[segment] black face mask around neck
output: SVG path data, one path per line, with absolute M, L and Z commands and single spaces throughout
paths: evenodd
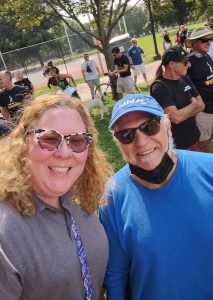
M 170 157 L 166 151 L 160 163 L 157 167 L 152 170 L 146 170 L 141 168 L 137 166 L 135 166 L 129 163 L 129 165 L 131 173 L 135 175 L 141 179 L 148 182 L 155 184 L 161 184 L 168 176 L 172 169 L 174 165 L 174 163 L 172 159 Z

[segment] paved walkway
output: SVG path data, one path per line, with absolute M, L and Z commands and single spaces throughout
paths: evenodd
M 58 69 L 59 67 L 60 73 L 70 73 L 75 78 L 81 78 L 82 74 L 80 68 L 81 63 L 84 61 L 83 58 L 78 58 L 74 60 L 67 63 L 66 64 L 66 69 L 64 64 L 58 65 L 57 64 Z M 46 87 L 47 85 L 47 78 L 45 78 L 42 74 L 42 70 L 38 70 L 28 74 L 28 76 L 30 80 L 36 88 Z M 105 61 L 103 54 L 92 54 L 94 55 L 90 55 L 90 59 L 94 60 L 98 66 L 102 73 L 103 72 L 107 72 L 107 69 Z M 157 68 L 161 61 L 157 61 L 152 63 L 145 65 L 146 69 L 147 77 L 150 82 L 154 79 Z M 91 99 L 91 97 L 88 85 L 85 83 L 77 85 L 77 89 L 82 99 L 84 101 Z M 138 84 L 142 84 L 144 81 L 142 75 L 138 77 Z M 110 79 L 106 76 L 101 78 L 101 83 L 106 82 Z
M 160 61 L 156 61 L 152 63 L 146 65 L 146 71 L 147 77 L 149 82 L 152 82 L 155 76 L 156 71 L 160 63 Z M 77 86 L 77 89 L 80 96 L 83 101 L 87 101 L 87 100 L 91 99 L 90 92 L 88 85 L 86 83 L 82 83 Z M 145 83 L 145 82 L 142 75 L 141 74 L 138 78 L 137 84 L 140 84 L 138 85 Z M 101 83 L 106 82 L 108 82 L 109 78 L 106 76 L 101 78 Z

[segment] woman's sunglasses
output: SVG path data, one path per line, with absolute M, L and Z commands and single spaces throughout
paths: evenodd
M 114 136 L 123 144 L 128 144 L 133 142 L 135 138 L 136 132 L 138 130 L 139 130 L 143 133 L 148 136 L 151 136 L 157 134 L 160 130 L 160 122 L 161 118 L 159 117 L 155 117 L 143 123 L 142 124 L 135 128 L 130 128 L 124 129 L 114 133 Z
M 86 150 L 89 144 L 91 143 L 92 139 L 92 134 L 88 133 L 76 133 L 68 135 L 64 135 L 56 131 L 47 129 L 34 129 L 36 130 L 31 130 L 27 132 L 27 135 L 34 133 L 35 134 L 39 144 L 42 149 L 49 151 L 54 151 L 57 149 L 59 149 L 62 144 L 65 139 L 66 141 L 68 146 L 73 152 L 80 153 Z

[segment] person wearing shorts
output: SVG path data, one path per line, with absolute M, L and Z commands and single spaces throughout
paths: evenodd
M 201 150 L 205 152 L 211 152 L 211 143 L 213 136 L 213 62 L 211 58 L 208 54 L 209 49 L 213 38 L 213 32 L 209 29 L 205 27 L 201 27 L 193 30 L 191 36 L 185 41 L 186 47 L 191 48 L 193 52 L 197 52 L 192 56 L 190 58 L 190 66 L 188 69 L 188 74 L 201 96 L 204 102 L 205 106 L 204 111 L 199 113 L 196 117 L 196 121 L 201 133 L 200 140 Z
M 148 85 L 147 77 L 145 71 L 145 67 L 144 63 L 142 59 L 142 54 L 144 54 L 144 50 L 140 47 L 137 46 L 137 40 L 136 38 L 132 38 L 131 41 L 132 46 L 129 48 L 128 53 L 129 58 L 134 74 L 134 81 L 136 85 L 137 83 L 137 75 L 138 77 L 141 73 L 142 74 L 147 85 Z
M 125 93 L 130 94 L 135 93 L 135 87 L 133 79 L 131 75 L 130 66 L 129 60 L 127 56 L 121 53 L 119 48 L 115 46 L 112 50 L 112 53 L 114 57 L 115 70 L 109 73 L 110 77 L 118 74 L 117 87 L 118 98 L 121 99 L 123 96 L 124 91 Z

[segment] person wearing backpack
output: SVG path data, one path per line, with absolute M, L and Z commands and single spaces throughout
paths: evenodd
M 100 81 L 99 77 L 100 75 L 100 71 L 95 61 L 89 59 L 89 54 L 85 53 L 87 54 L 84 54 L 84 61 L 81 65 L 81 69 L 83 77 L 85 81 L 88 85 L 89 86 L 92 98 L 93 100 L 95 97 L 95 87 L 97 87 L 100 85 Z M 98 90 L 101 96 L 102 91 L 101 90 L 99 86 Z
M 180 46 L 173 46 L 163 55 L 161 63 L 156 73 L 156 78 L 150 88 L 150 93 L 158 102 L 163 108 L 164 112 L 168 114 L 172 123 L 172 133 L 177 149 L 185 149 L 195 151 L 200 151 L 199 140 L 200 132 L 196 123 L 195 116 L 204 109 L 204 104 L 202 99 L 194 85 L 188 76 L 186 76 L 187 70 L 190 65 L 189 59 L 187 59 L 195 53 L 188 53 Z

